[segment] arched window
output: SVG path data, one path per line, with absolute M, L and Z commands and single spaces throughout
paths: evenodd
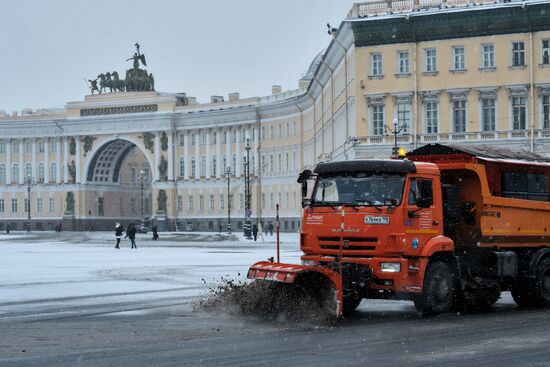
M 50 165 L 50 171 L 49 180 L 55 182 L 57 179 L 57 167 L 55 162 L 52 162 Z
M 181 157 L 179 161 L 179 175 L 180 177 L 184 177 L 185 175 L 185 161 L 184 157 Z
M 27 180 L 30 176 L 32 179 L 32 165 L 31 163 L 27 163 L 25 167 L 25 180 Z
M 5 184 L 6 182 L 6 166 L 3 164 L 1 164 L 0 167 L 0 184 Z
M 41 161 L 38 166 L 38 181 L 40 182 L 44 182 L 45 174 L 45 170 L 44 165 Z
M 12 183 L 17 183 L 19 179 L 19 166 L 18 164 L 14 164 L 12 168 L 12 175 L 11 180 L 12 178 Z

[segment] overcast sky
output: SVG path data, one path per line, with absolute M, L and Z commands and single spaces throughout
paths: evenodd
M 155 74 L 155 90 L 165 92 L 185 92 L 203 102 L 208 102 L 211 95 L 226 95 L 231 92 L 240 92 L 241 97 L 270 95 L 272 84 L 281 84 L 284 90 L 297 88 L 297 82 L 317 53 L 328 46 L 330 39 L 326 31 L 326 22 L 337 27 L 353 4 L 354 0 L 210 0 L 206 1 L 190 0 L 80 0 L 1 0 L 0 5 L 0 109 L 8 113 L 25 108 L 43 108 L 62 107 L 69 101 L 81 100 L 89 92 L 84 79 L 92 79 L 102 72 L 117 71 L 123 76 L 132 63 L 124 61 L 135 52 L 134 42 L 138 41 L 146 57 L 148 72 Z

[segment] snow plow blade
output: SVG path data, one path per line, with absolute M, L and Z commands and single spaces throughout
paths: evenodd
M 266 261 L 261 261 L 251 265 L 246 278 L 251 279 L 262 280 L 292 284 L 311 275 L 320 275 L 324 279 L 329 281 L 333 287 L 336 298 L 335 308 L 334 312 L 336 317 L 341 317 L 343 312 L 343 297 L 341 275 L 337 272 L 330 269 L 318 266 L 310 266 L 291 264 L 278 263 Z

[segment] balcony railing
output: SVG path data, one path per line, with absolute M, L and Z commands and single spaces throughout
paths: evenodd
M 411 12 L 418 9 L 442 8 L 447 7 L 455 7 L 490 4 L 501 2 L 510 2 L 521 1 L 519 0 L 465 0 L 372 0 L 354 4 L 348 15 L 348 19 L 354 19 L 385 13 Z
M 492 131 L 470 132 L 425 134 L 417 134 L 417 142 L 422 143 L 445 142 L 479 141 L 484 144 L 492 140 L 520 140 L 531 139 L 531 131 L 526 129 L 524 130 Z M 372 135 L 358 138 L 360 144 L 369 144 L 390 145 L 394 144 L 394 137 L 391 135 Z M 534 129 L 534 139 L 550 139 L 550 129 Z M 398 137 L 398 144 L 402 145 L 413 142 L 413 135 L 403 135 Z

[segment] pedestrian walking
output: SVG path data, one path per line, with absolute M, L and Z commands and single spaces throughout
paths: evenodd
M 218 221 L 218 225 L 219 233 L 220 235 L 222 231 L 222 225 L 221 221 Z
M 273 224 L 270 222 L 268 225 L 268 229 L 270 237 L 271 236 L 273 236 L 273 232 L 274 228 Z
M 11 227 L 10 226 L 8 223 L 6 226 L 6 233 L 9 234 L 10 232 Z
M 159 236 L 158 235 L 158 230 L 157 225 L 153 225 L 152 230 L 153 237 L 151 238 L 154 240 L 158 240 Z
M 252 228 L 252 232 L 254 239 L 255 243 L 256 242 L 258 233 L 258 227 L 255 223 Z
M 121 239 L 123 233 L 123 229 L 121 224 L 117 222 L 115 226 L 115 230 L 116 244 L 115 248 L 117 249 L 121 248 L 119 247 Z
M 131 249 L 137 249 L 137 244 L 136 246 L 135 239 L 136 229 L 134 224 L 132 223 L 130 223 L 127 228 L 126 230 L 126 234 L 125 238 L 129 238 L 131 242 Z

